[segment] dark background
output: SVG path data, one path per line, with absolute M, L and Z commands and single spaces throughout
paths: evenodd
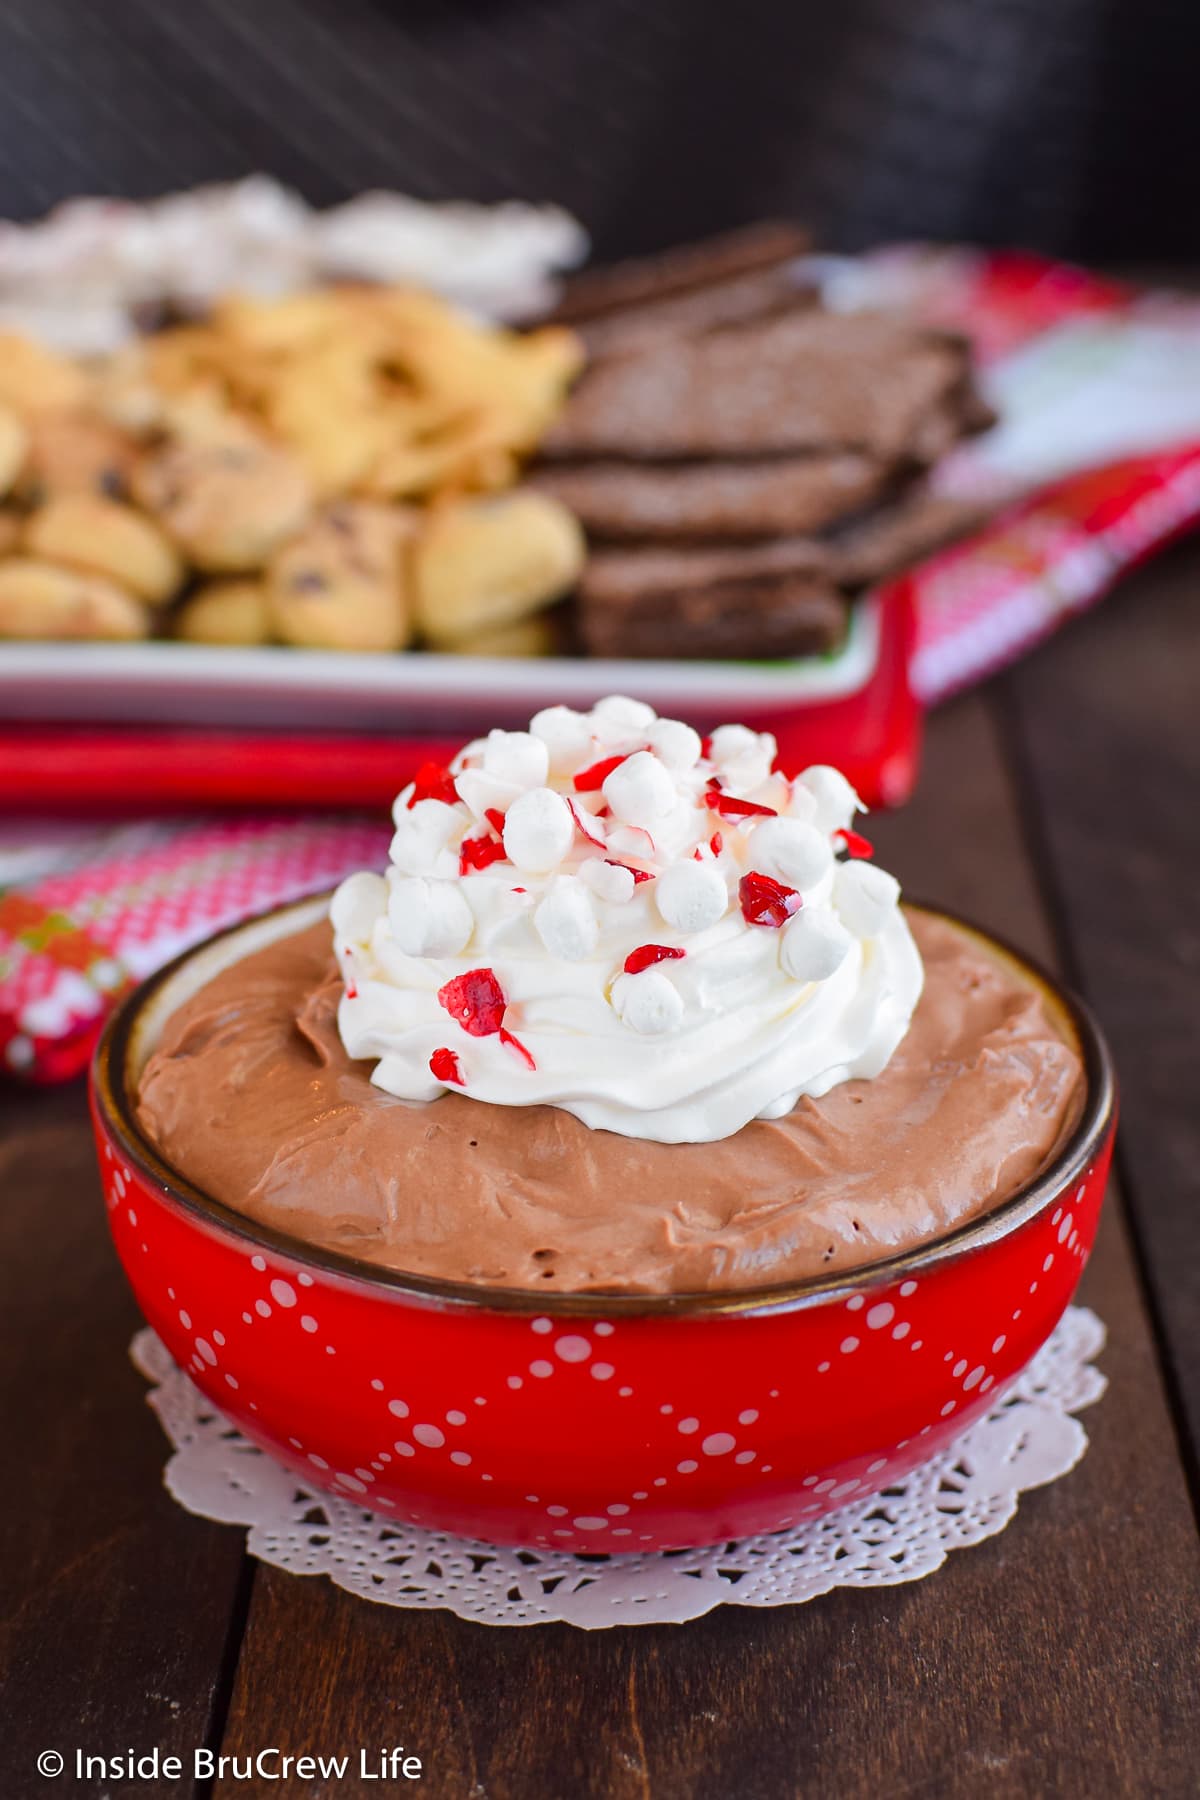
M 1195 0 L 676 0 L 113 0 L 0 0 L 0 214 L 27 218 L 80 191 L 141 196 L 263 168 L 325 204 L 378 184 L 430 198 L 550 198 L 582 217 L 603 256 L 644 249 L 771 213 L 790 212 L 813 221 L 825 243 L 841 249 L 905 235 L 1015 243 L 1090 260 L 1191 257 L 1200 245 L 1194 174 L 1200 166 L 1200 9 Z

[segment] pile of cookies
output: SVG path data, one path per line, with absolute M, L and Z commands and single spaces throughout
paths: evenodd
M 606 657 L 780 657 L 833 651 L 845 636 L 851 602 L 860 591 L 978 522 L 978 509 L 927 492 L 928 470 L 965 434 L 984 428 L 991 416 L 974 389 L 966 341 L 892 316 L 829 312 L 795 272 L 808 240 L 788 225 L 764 226 L 571 279 L 556 316 L 584 339 L 590 364 L 542 445 L 533 485 L 581 517 L 592 545 L 578 593 L 577 624 L 584 649 Z
M 477 324 L 429 293 L 393 287 L 346 286 L 312 290 L 274 301 L 228 297 L 204 321 L 156 332 L 102 359 L 68 359 L 22 337 L 0 334 L 0 637 L 133 639 L 155 634 L 221 644 L 281 643 L 345 650 L 393 652 L 417 642 L 444 650 L 521 655 L 550 647 L 545 608 L 574 586 L 583 565 L 583 533 L 566 503 L 518 484 L 525 464 L 558 416 L 584 355 L 578 335 L 558 324 L 522 335 Z

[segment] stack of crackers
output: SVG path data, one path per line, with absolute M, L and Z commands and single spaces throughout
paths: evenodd
M 973 385 L 968 344 L 962 338 L 885 315 L 832 313 L 797 276 L 797 259 L 808 246 L 805 235 L 783 224 L 767 225 L 573 278 L 556 318 L 578 333 L 588 350 L 588 367 L 542 445 L 533 485 L 573 510 L 587 529 L 591 550 L 578 590 L 578 633 L 587 652 L 610 657 L 782 657 L 835 651 L 845 636 L 851 602 L 864 589 L 978 522 L 977 509 L 927 491 L 928 471 L 961 438 L 992 420 Z

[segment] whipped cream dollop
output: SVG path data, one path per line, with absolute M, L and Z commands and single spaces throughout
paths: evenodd
M 429 1102 L 450 1089 L 502 1106 L 556 1105 L 596 1128 L 660 1142 L 710 1141 L 731 1135 L 754 1118 L 776 1118 L 843 1081 L 880 1073 L 906 1031 L 923 985 L 922 963 L 900 908 L 898 882 L 870 860 L 870 846 L 850 825 L 861 801 L 837 769 L 818 764 L 791 780 L 776 772 L 773 736 L 730 724 L 706 738 L 638 701 L 613 695 L 585 713 L 556 705 L 536 714 L 527 731 L 495 731 L 466 745 L 447 768 L 427 764 L 396 799 L 387 873 L 354 873 L 335 892 L 330 913 L 345 989 L 338 1011 L 339 1032 L 350 1057 L 376 1060 L 372 1083 L 407 1102 Z

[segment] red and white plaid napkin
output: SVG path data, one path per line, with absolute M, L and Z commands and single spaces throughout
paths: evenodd
M 31 883 L 0 890 L 0 1068 L 35 1081 L 63 1080 L 85 1067 L 98 1030 L 115 999 L 137 980 L 219 927 L 278 903 L 332 885 L 356 868 L 383 866 L 391 833 L 387 823 L 363 818 L 237 817 L 151 823 L 98 834 L 66 836 L 57 849 L 68 866 Z

